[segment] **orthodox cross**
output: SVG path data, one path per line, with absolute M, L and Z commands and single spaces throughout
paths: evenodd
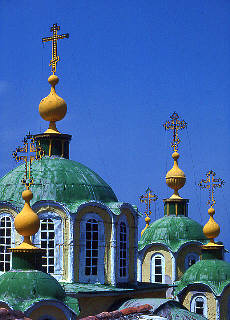
M 40 146 L 39 142 L 34 139 L 32 135 L 31 136 L 30 133 L 24 138 L 23 142 L 23 146 L 21 148 L 20 146 L 16 148 L 16 150 L 12 153 L 13 157 L 17 162 L 24 161 L 25 163 L 25 173 L 24 177 L 21 181 L 25 186 L 28 190 L 33 183 L 33 178 L 31 172 L 32 161 L 36 159 L 36 160 L 40 159 L 44 156 L 44 152 Z
M 202 179 L 200 183 L 198 185 L 203 189 L 208 189 L 209 193 L 209 199 L 207 203 L 209 205 L 212 207 L 214 206 L 216 202 L 214 198 L 214 191 L 216 188 L 220 188 L 223 186 L 224 182 L 225 181 L 220 178 L 215 178 L 216 174 L 213 170 L 210 170 L 210 171 L 206 173 L 206 179 Z
M 148 218 L 151 213 L 152 213 L 150 209 L 151 209 L 151 202 L 155 202 L 158 198 L 159 197 L 155 194 L 152 194 L 152 190 L 148 187 L 148 189 L 147 189 L 145 194 L 140 196 L 140 201 L 141 203 L 145 203 L 146 207 L 146 209 L 145 213 Z
M 52 59 L 50 62 L 49 66 L 52 66 L 52 71 L 54 75 L 56 72 L 56 65 L 59 60 L 59 56 L 57 54 L 57 40 L 67 38 L 69 38 L 69 34 L 68 33 L 66 34 L 58 35 L 57 32 L 58 31 L 60 30 L 60 26 L 56 25 L 58 24 L 53 24 L 53 25 L 50 30 L 52 33 L 53 31 L 53 36 L 51 37 L 42 38 L 42 42 L 45 42 L 52 41 Z
M 173 131 L 173 142 L 171 143 L 171 147 L 175 150 L 173 151 L 176 152 L 178 151 L 178 145 L 180 142 L 181 141 L 178 136 L 178 130 L 181 130 L 187 127 L 187 123 L 183 120 L 178 120 L 179 118 L 179 116 L 175 111 L 170 117 L 171 120 L 165 121 L 167 122 L 163 125 L 166 131 L 172 129 Z

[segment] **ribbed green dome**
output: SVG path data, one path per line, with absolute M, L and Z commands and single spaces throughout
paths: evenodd
M 161 243 L 167 245 L 175 253 L 184 243 L 192 241 L 196 241 L 206 244 L 207 240 L 203 233 L 203 228 L 200 224 L 193 220 L 189 218 L 184 216 L 180 216 L 170 215 L 171 216 L 166 216 L 152 223 L 144 232 L 138 245 L 138 249 L 141 250 L 145 247 L 151 244 L 157 243 Z
M 67 297 L 65 291 L 55 278 L 50 275 L 40 271 L 34 270 L 28 271 L 17 270 L 11 271 L 5 273 L 0 276 L 0 301 L 4 301 L 6 303 L 11 307 L 17 310 L 25 311 L 26 310 L 35 303 L 44 300 L 56 300 L 61 301 L 68 306 L 78 314 L 79 313 L 78 304 L 78 300 L 74 298 Z
M 106 202 L 117 202 L 116 196 L 111 188 L 100 176 L 90 169 L 80 163 L 70 160 L 58 157 L 46 157 L 41 160 L 35 160 L 32 164 L 32 175 L 34 179 L 34 185 L 30 188 L 33 192 L 34 196 L 32 203 L 41 200 L 52 200 L 66 204 L 71 204 L 83 200 L 88 201 L 92 200 Z M 23 204 L 21 194 L 25 188 L 21 183 L 21 181 L 24 176 L 24 163 L 11 171 L 2 178 L 0 180 L 0 201 L 11 201 L 17 204 Z
M 203 260 L 199 261 L 193 265 L 185 272 L 180 281 L 177 282 L 178 288 L 177 286 L 175 294 L 177 294 L 190 284 L 201 283 L 209 286 L 214 292 L 217 295 L 221 294 L 226 285 L 230 284 L 230 263 L 222 260 L 216 259 L 209 260 Z

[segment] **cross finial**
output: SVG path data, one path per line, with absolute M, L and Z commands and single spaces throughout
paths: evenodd
M 52 71 L 54 75 L 56 72 L 56 65 L 59 60 L 60 60 L 58 55 L 57 54 L 57 40 L 67 38 L 69 38 L 69 34 L 67 33 L 68 34 L 57 35 L 57 31 L 61 30 L 60 29 L 60 26 L 56 25 L 58 24 L 53 24 L 53 25 L 50 30 L 52 33 L 53 31 L 53 36 L 51 37 L 42 38 L 42 42 L 45 42 L 52 41 L 52 59 L 50 62 L 49 66 L 52 66 Z
M 44 152 L 40 146 L 40 143 L 34 139 L 34 138 L 30 133 L 24 138 L 23 142 L 23 146 L 21 148 L 20 146 L 16 148 L 16 150 L 12 153 L 13 157 L 17 162 L 24 161 L 25 163 L 25 173 L 24 177 L 21 182 L 25 185 L 26 189 L 29 189 L 30 187 L 33 183 L 33 179 L 31 171 L 32 161 L 36 159 L 40 159 L 44 156 Z
M 140 197 L 140 201 L 141 203 L 145 203 L 146 207 L 146 211 L 144 212 L 146 216 L 145 220 L 146 224 L 145 228 L 142 230 L 141 235 L 142 237 L 142 235 L 149 225 L 150 221 L 150 216 L 152 212 L 151 211 L 151 202 L 155 202 L 158 198 L 158 196 L 157 195 L 152 193 L 153 191 L 148 187 L 145 193 L 146 194 L 141 195 Z
M 181 130 L 187 127 L 187 123 L 183 120 L 179 120 L 179 116 L 175 111 L 170 117 L 171 120 L 165 121 L 167 122 L 163 125 L 166 131 L 172 129 L 173 131 L 173 142 L 171 143 L 171 147 L 175 150 L 173 151 L 176 152 L 178 151 L 178 146 L 181 140 L 179 139 L 178 134 L 178 130 Z
M 214 196 L 214 191 L 216 188 L 220 188 L 223 186 L 224 182 L 225 181 L 220 178 L 215 178 L 216 174 L 213 170 L 211 170 L 206 173 L 206 179 L 202 179 L 200 183 L 198 185 L 203 189 L 208 189 L 209 193 L 209 199 L 207 203 L 207 204 L 211 206 L 211 209 L 215 204 L 216 202 Z

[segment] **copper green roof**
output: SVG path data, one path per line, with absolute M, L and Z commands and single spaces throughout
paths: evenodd
M 225 261 L 216 259 L 217 260 L 203 260 L 199 261 L 193 265 L 185 272 L 180 281 L 176 282 L 178 287 L 175 290 L 175 294 L 178 294 L 189 285 L 198 283 L 199 284 L 203 284 L 209 286 L 216 296 L 220 295 L 224 289 L 230 282 L 230 263 Z
M 200 224 L 193 220 L 189 218 L 184 216 L 180 216 L 170 215 L 171 216 L 166 216 L 152 223 L 144 232 L 138 244 L 138 250 L 141 250 L 147 246 L 156 243 L 160 243 L 165 245 L 171 249 L 174 252 L 178 251 L 181 246 L 186 243 L 191 241 L 195 242 L 199 242 L 203 244 L 207 243 L 207 239 L 203 233 L 203 228 Z
M 77 201 L 87 201 L 116 202 L 118 201 L 116 196 L 111 188 L 100 176 L 90 169 L 82 164 L 74 161 L 58 157 L 46 157 L 41 160 L 35 160 L 32 165 L 32 175 L 34 179 L 34 185 L 32 185 L 31 189 L 34 195 L 32 202 L 32 204 L 40 200 L 53 200 L 64 204 L 71 209 Z M 25 187 L 21 183 L 21 181 L 24 176 L 24 163 L 11 171 L 2 178 L 0 180 L 0 201 L 9 201 L 19 207 L 23 204 L 21 194 Z
M 24 312 L 35 303 L 44 300 L 56 300 L 63 303 L 69 307 L 77 316 L 79 313 L 78 299 L 67 296 L 64 290 L 55 278 L 50 275 L 40 271 L 35 270 L 27 271 L 18 270 L 16 271 L 10 271 L 5 273 L 0 276 L 0 301 L 3 301 L 13 309 L 18 310 Z

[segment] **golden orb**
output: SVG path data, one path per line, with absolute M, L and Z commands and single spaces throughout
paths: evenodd
M 67 111 L 67 105 L 65 101 L 60 97 L 56 94 L 55 87 L 58 82 L 59 82 L 59 78 L 55 75 L 52 75 L 47 79 L 51 86 L 51 89 L 50 94 L 46 97 L 42 99 L 39 105 L 39 112 L 42 118 L 47 121 L 50 121 L 50 128 L 45 132 L 50 133 L 59 133 L 54 122 L 62 120 L 65 116 Z
M 172 155 L 172 157 L 174 160 L 174 164 L 172 169 L 168 171 L 168 172 L 166 175 L 166 183 L 170 188 L 174 190 L 174 194 L 169 198 L 177 198 L 181 199 L 181 197 L 179 195 L 178 190 L 182 188 L 185 184 L 186 180 L 186 177 L 184 173 L 178 166 L 178 165 L 177 161 L 179 157 L 179 153 L 178 152 L 174 152 Z
M 214 238 L 218 237 L 219 233 L 220 233 L 220 229 L 219 225 L 215 222 L 212 216 L 210 216 L 210 218 L 208 222 L 206 224 L 203 229 L 203 232 L 208 239 L 213 240 L 212 242 L 214 242 Z
M 31 236 L 35 234 L 39 229 L 40 223 L 40 221 L 37 215 L 31 208 L 29 203 L 33 196 L 32 192 L 30 190 L 27 190 L 23 191 L 22 196 L 25 201 L 24 207 L 23 208 L 20 213 L 16 216 L 14 223 L 16 229 L 19 234 L 25 237 Z

